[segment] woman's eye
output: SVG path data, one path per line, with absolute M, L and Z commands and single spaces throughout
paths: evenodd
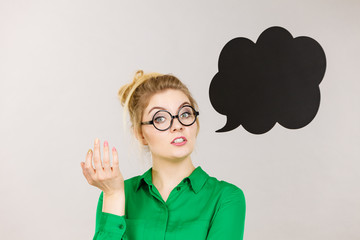
M 186 118 L 190 116 L 191 114 L 187 112 L 183 113 L 181 116 L 182 118 Z
M 155 121 L 158 123 L 164 122 L 165 120 L 165 118 L 163 117 L 159 117 L 155 118 Z

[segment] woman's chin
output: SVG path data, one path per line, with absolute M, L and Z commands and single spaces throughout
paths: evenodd
M 183 152 L 179 152 L 176 154 L 172 155 L 173 162 L 174 161 L 182 161 L 190 157 L 190 156 L 192 152 L 190 151 L 185 151 Z

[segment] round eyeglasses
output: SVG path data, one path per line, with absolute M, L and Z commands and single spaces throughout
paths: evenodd
M 141 125 L 147 125 L 152 124 L 156 129 L 160 131 L 165 131 L 172 127 L 174 117 L 175 118 L 178 118 L 179 121 L 182 125 L 187 126 L 191 126 L 195 122 L 197 117 L 199 114 L 199 112 L 195 110 L 192 106 L 188 105 L 185 105 L 179 109 L 178 114 L 174 116 L 169 112 L 165 110 L 160 110 L 155 113 L 151 121 L 143 122 L 141 122 Z

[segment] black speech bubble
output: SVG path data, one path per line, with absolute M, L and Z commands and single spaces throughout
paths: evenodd
M 287 30 L 281 27 L 275 26 L 267 29 L 260 35 L 256 43 L 246 38 L 240 37 L 230 40 L 223 48 L 219 56 L 218 71 L 212 79 L 209 90 L 210 101 L 215 110 L 219 113 L 227 116 L 227 121 L 225 126 L 215 132 L 226 132 L 234 129 L 241 125 L 249 132 L 255 134 L 263 134 L 270 130 L 277 122 L 284 127 L 290 129 L 299 129 L 310 123 L 317 114 L 320 103 L 320 92 L 319 85 L 324 76 L 326 67 L 326 58 L 323 50 L 319 43 L 310 37 L 302 36 L 294 38 Z

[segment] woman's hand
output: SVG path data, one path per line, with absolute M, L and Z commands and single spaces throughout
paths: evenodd
M 92 166 L 92 161 L 93 153 L 91 149 L 87 153 L 85 162 L 81 162 L 83 173 L 89 184 L 99 188 L 108 196 L 115 194 L 124 193 L 124 180 L 119 168 L 119 164 L 117 152 L 114 146 L 112 150 L 113 160 L 113 165 L 111 168 L 110 164 L 109 147 L 107 141 L 104 142 L 104 156 L 103 165 L 101 160 L 100 145 L 100 141 L 96 137 L 94 147 L 94 162 L 95 170 Z

